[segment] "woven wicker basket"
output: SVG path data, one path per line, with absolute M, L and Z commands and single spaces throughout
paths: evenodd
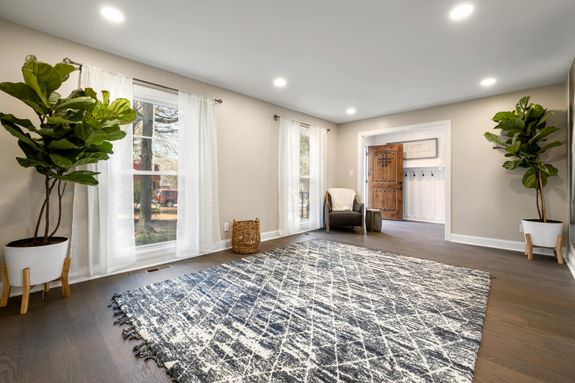
M 250 254 L 258 252 L 261 240 L 260 233 L 260 222 L 258 217 L 254 220 L 240 221 L 233 221 L 232 236 L 232 248 L 235 253 L 244 254 Z

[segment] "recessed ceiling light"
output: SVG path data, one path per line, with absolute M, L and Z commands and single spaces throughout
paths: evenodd
M 273 83 L 275 87 L 281 88 L 286 86 L 287 82 L 284 78 L 276 78 Z
M 460 21 L 467 18 L 472 14 L 474 10 L 474 6 L 470 3 L 464 3 L 454 7 L 450 12 L 449 16 L 451 20 L 456 21 Z
M 356 109 L 352 107 L 346 109 L 346 114 L 351 115 L 355 114 L 356 113 Z
M 497 82 L 496 78 L 492 77 L 487 77 L 489 78 L 483 78 L 485 79 L 481 80 L 480 85 L 484 87 L 488 87 L 493 85 Z
M 125 17 L 123 13 L 118 9 L 113 7 L 106 6 L 101 8 L 100 12 L 103 17 L 107 20 L 116 23 L 120 23 L 124 21 Z

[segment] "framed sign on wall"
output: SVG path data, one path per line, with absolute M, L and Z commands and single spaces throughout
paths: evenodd
M 438 157 L 438 138 L 429 138 L 431 139 L 412 140 L 408 141 L 398 142 L 395 144 L 403 144 L 404 156 L 404 160 L 415 159 L 429 159 Z

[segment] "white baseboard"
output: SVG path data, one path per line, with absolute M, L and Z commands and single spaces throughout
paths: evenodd
M 573 276 L 575 279 L 575 248 L 572 247 L 570 243 L 568 245 L 569 249 L 568 256 L 566 261 L 567 265 Z
M 106 274 L 100 275 L 90 276 L 87 267 L 74 270 L 69 276 L 70 285 L 82 282 L 132 271 L 150 268 L 173 262 L 177 262 L 183 260 L 213 253 L 225 250 L 231 249 L 231 238 L 219 241 L 213 245 L 209 251 L 205 251 L 200 253 L 184 257 L 175 258 L 172 256 L 158 257 L 145 259 L 132 265 L 131 267 L 117 270 Z M 261 241 L 267 241 L 282 237 L 277 230 L 261 233 Z M 21 288 L 13 287 L 11 290 L 10 297 L 22 295 Z M 44 286 L 38 285 L 31 288 L 31 293 L 41 291 Z M 56 288 L 61 286 L 60 281 L 50 283 L 50 288 Z
M 475 236 L 452 233 L 446 235 L 446 240 L 452 242 L 471 245 L 493 248 L 515 251 L 524 252 L 525 244 L 520 241 L 515 241 L 492 238 Z M 542 248 L 537 248 L 533 249 L 535 254 L 550 256 L 554 256 L 554 253 L 552 249 Z M 565 250 L 563 254 L 567 254 Z
M 406 221 L 421 222 L 428 223 L 441 224 L 445 224 L 445 220 L 441 219 L 420 217 L 407 217 L 407 216 L 402 219 Z

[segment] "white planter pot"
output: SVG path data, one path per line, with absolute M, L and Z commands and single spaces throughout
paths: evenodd
M 64 261 L 68 251 L 69 240 L 65 238 L 65 241 L 58 243 L 41 246 L 29 247 L 16 247 L 10 246 L 11 243 L 4 245 L 4 251 L 8 274 L 8 278 L 11 286 L 20 287 L 23 285 L 22 272 L 25 268 L 29 268 L 30 272 L 30 285 L 37 285 L 57 279 L 61 276 Z
M 537 220 L 531 220 L 523 219 L 521 222 L 524 233 L 530 233 L 532 240 L 534 246 L 547 247 L 555 247 L 556 245 L 557 237 L 563 234 L 563 223 L 556 221 L 541 222 Z

